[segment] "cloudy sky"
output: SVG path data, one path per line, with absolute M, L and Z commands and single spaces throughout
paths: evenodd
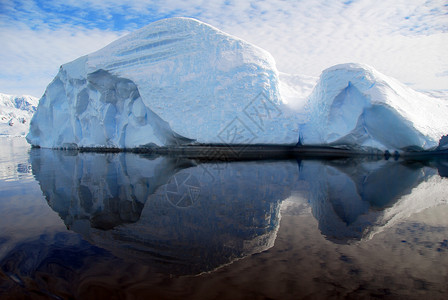
M 0 0 L 0 92 L 11 94 L 28 94 L 40 97 L 48 84 L 57 73 L 60 65 L 101 48 L 117 38 L 157 20 L 169 17 L 180 16 L 192 17 L 210 24 L 226 32 L 244 39 L 269 51 L 276 59 L 278 71 L 317 76 L 326 68 L 339 63 L 352 62 L 366 63 L 386 74 L 396 78 L 416 89 L 448 89 L 448 3 L 444 0 L 390 0 L 386 1 L 366 0 L 267 0 L 263 1 L 235 0 L 169 0 L 163 1 L 129 0 Z

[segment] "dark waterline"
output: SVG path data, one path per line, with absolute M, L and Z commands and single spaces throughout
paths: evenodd
M 411 160 L 378 158 L 317 160 L 298 159 L 259 161 L 206 160 L 203 156 L 193 160 L 186 157 L 125 153 L 94 153 L 32 149 L 21 139 L 2 139 L 0 159 L 0 298 L 13 299 L 17 297 L 78 299 L 148 297 L 159 299 L 225 299 L 378 298 L 444 299 L 448 292 L 448 204 L 447 162 L 445 158 Z
M 188 145 L 166 146 L 161 147 L 155 146 L 135 148 L 128 149 L 124 148 L 94 147 L 89 147 L 59 148 L 54 150 L 70 151 L 76 153 L 122 153 L 120 152 L 154 155 L 172 156 L 193 159 L 200 159 L 210 161 L 225 161 L 229 162 L 234 161 L 260 160 L 275 159 L 283 160 L 288 159 L 313 159 L 322 160 L 348 158 L 386 159 L 425 160 L 433 160 L 446 159 L 448 156 L 448 149 L 439 146 L 433 149 L 427 150 L 417 147 L 409 147 L 392 153 L 388 150 L 384 151 L 369 147 L 359 147 L 351 145 L 286 145 L 264 144 L 190 144 Z M 37 145 L 32 147 L 39 148 Z

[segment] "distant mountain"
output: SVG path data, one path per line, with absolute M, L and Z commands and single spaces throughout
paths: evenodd
M 30 120 L 37 109 L 37 107 L 39 100 L 38 98 L 27 95 L 18 96 L 14 95 L 9 95 L 0 93 L 0 136 L 24 136 L 28 133 Z

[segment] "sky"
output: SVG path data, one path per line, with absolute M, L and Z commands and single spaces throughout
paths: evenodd
M 160 19 L 172 17 L 192 17 L 216 27 L 221 30 L 250 42 L 270 52 L 276 60 L 277 69 L 281 72 L 317 76 L 325 69 L 340 63 L 354 62 L 368 64 L 385 74 L 393 77 L 417 90 L 448 90 L 448 2 L 444 0 L 290 0 L 269 0 L 261 1 L 239 0 L 167 0 L 163 1 L 131 0 L 0 0 L 0 92 L 8 94 L 42 96 L 46 87 L 56 75 L 61 65 L 101 48 L 118 38 Z

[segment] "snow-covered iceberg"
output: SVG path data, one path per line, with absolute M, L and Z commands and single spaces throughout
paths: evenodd
M 61 66 L 59 73 L 49 85 L 32 120 L 27 138 L 32 145 L 50 148 L 106 147 L 113 148 L 129 148 L 197 143 L 238 144 L 321 144 L 371 147 L 383 150 L 430 149 L 437 147 L 442 136 L 448 134 L 448 101 L 417 92 L 365 65 L 357 64 L 342 64 L 325 70 L 319 78 L 300 75 L 279 74 L 275 66 L 275 61 L 269 53 L 244 41 L 226 34 L 211 26 L 190 18 L 172 18 L 153 23 L 112 43 L 98 51 Z
M 390 149 L 398 150 L 410 147 L 425 149 L 430 149 L 438 146 L 441 138 L 448 133 L 448 101 L 423 94 L 415 91 L 394 79 L 382 74 L 369 66 L 358 64 L 343 64 L 329 68 L 322 73 L 317 84 L 308 99 L 307 120 L 302 124 L 301 133 L 301 139 L 304 144 L 322 144 L 367 146 L 385 150 Z
M 152 145 L 166 145 L 181 144 L 195 141 L 201 143 L 263 143 L 296 144 L 299 126 L 284 116 L 284 107 L 279 94 L 279 82 L 274 60 L 269 53 L 240 39 L 233 37 L 197 20 L 185 18 L 172 18 L 153 23 L 114 42 L 98 51 L 61 66 L 58 74 L 47 88 L 32 122 L 28 139 L 31 144 L 48 148 L 104 147 L 131 148 Z

